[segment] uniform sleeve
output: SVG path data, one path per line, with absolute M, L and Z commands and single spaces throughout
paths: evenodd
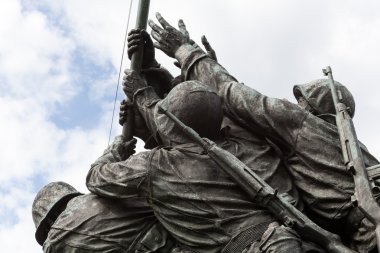
M 154 135 L 157 131 L 157 124 L 155 121 L 154 113 L 157 102 L 161 100 L 158 96 L 155 91 L 152 87 L 148 86 L 148 87 L 138 90 L 134 95 L 134 101 L 135 105 L 139 111 L 145 122 L 149 130 Z
M 130 157 L 126 160 L 122 161 L 120 156 L 112 144 L 108 149 L 105 150 L 104 154 L 93 163 L 86 179 L 87 188 L 92 192 L 101 196 L 120 199 L 121 198 L 125 199 L 132 198 L 144 195 L 147 189 L 146 186 L 146 180 L 149 152 L 142 152 Z
M 292 146 L 296 144 L 298 132 L 309 112 L 304 110 L 297 105 L 284 100 L 268 97 L 249 87 L 239 82 L 232 76 L 219 64 L 206 55 L 200 50 L 185 45 L 180 48 L 176 54 L 177 58 L 181 64 L 183 74 L 187 80 L 196 80 L 215 88 L 222 100 L 225 113 L 230 117 L 250 129 L 280 141 Z

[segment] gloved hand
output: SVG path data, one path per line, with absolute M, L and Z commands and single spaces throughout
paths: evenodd
M 128 49 L 127 51 L 129 59 L 131 59 L 133 54 L 139 50 L 139 47 L 143 47 L 143 54 L 142 69 L 145 69 L 155 67 L 159 67 L 159 65 L 155 58 L 155 50 L 153 44 L 153 42 L 150 36 L 145 30 L 137 29 L 132 29 L 129 33 L 127 38 L 128 44 Z
M 142 88 L 147 87 L 147 84 L 145 80 L 135 71 L 128 69 L 127 68 L 124 72 L 125 74 L 123 78 L 123 89 L 128 98 L 132 101 L 133 100 L 133 96 L 137 90 L 141 89 Z
M 132 155 L 135 153 L 135 149 L 137 141 L 134 137 L 131 141 L 125 141 L 125 138 L 121 135 L 116 137 L 114 141 L 109 148 L 110 148 L 111 152 L 112 153 L 114 158 L 120 161 L 123 161 L 127 159 Z
M 141 139 L 146 143 L 147 139 L 151 136 L 151 134 L 144 120 L 138 110 L 135 109 L 131 101 L 122 100 L 120 107 L 119 118 L 119 124 L 123 126 L 126 121 L 127 121 L 128 113 L 129 109 L 133 109 L 133 117 L 134 115 L 133 123 L 134 121 L 133 135 Z
M 205 35 L 204 34 L 201 38 L 202 43 L 205 48 L 207 53 L 209 57 L 217 62 L 217 57 L 215 51 L 211 46 L 208 41 Z
M 184 44 L 190 43 L 189 34 L 183 21 L 179 20 L 178 24 L 179 30 L 178 30 L 172 26 L 162 17 L 160 13 L 156 13 L 156 19 L 161 23 L 162 28 L 154 23 L 151 19 L 148 23 L 152 30 L 151 35 L 156 41 L 153 46 L 161 50 L 170 57 L 175 58 L 175 53 L 178 49 L 178 48 Z

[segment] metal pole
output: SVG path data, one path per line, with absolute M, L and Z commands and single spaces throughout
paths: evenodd
M 140 29 L 146 29 L 149 11 L 150 0 L 140 0 L 139 2 L 137 15 L 136 24 L 135 28 Z M 129 109 L 128 111 L 128 115 L 127 120 L 124 124 L 123 126 L 122 135 L 127 139 L 125 140 L 130 140 L 133 138 L 134 118 L 134 114 L 133 109 Z M 132 55 L 130 69 L 140 72 L 142 64 L 143 58 L 143 47 L 139 47 L 139 50 Z

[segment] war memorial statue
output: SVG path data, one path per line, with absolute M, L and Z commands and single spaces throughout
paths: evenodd
M 36 239 L 46 252 L 130 252 L 207 253 L 338 252 L 377 252 L 376 230 L 378 207 L 372 192 L 377 186 L 376 177 L 378 161 L 352 134 L 353 126 L 348 124 L 355 111 L 355 101 L 347 88 L 332 78 L 331 69 L 325 71 L 329 78 L 316 80 L 293 88 L 298 104 L 266 96 L 241 83 L 218 63 L 215 53 L 205 38 L 201 39 L 206 52 L 191 39 L 183 21 L 179 21 L 177 30 L 171 25 L 157 12 L 158 24 L 150 20 L 151 36 L 142 29 L 133 29 L 128 36 L 128 54 L 131 59 L 141 53 L 141 69 L 132 68 L 125 71 L 123 89 L 130 101 L 121 104 L 120 121 L 127 133 L 144 140 L 147 151 L 134 154 L 136 139 L 120 135 L 92 165 L 85 180 L 90 193 L 82 194 L 64 182 L 49 183 L 37 194 L 33 207 L 33 217 L 36 228 Z M 177 61 L 182 74 L 175 78 L 156 61 L 154 46 Z M 337 104 L 346 105 L 339 110 L 336 114 Z M 353 144 L 345 148 L 342 154 L 342 144 Z M 367 185 L 370 192 L 362 190 Z M 363 202 L 372 204 L 363 207 Z

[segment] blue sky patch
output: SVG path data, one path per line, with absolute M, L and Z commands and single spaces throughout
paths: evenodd
M 85 128 L 92 128 L 99 122 L 97 121 L 102 114 L 102 103 L 108 100 L 113 101 L 116 86 L 111 90 L 99 98 L 100 100 L 91 97 L 90 91 L 93 87 L 94 83 L 104 80 L 108 80 L 110 76 L 115 76 L 115 79 L 117 79 L 113 65 L 109 63 L 101 65 L 96 64 L 90 57 L 86 57 L 86 53 L 85 50 L 77 49 L 72 56 L 71 67 L 71 71 L 74 76 L 73 81 L 76 86 L 80 88 L 78 93 L 69 101 L 62 105 L 59 105 L 57 111 L 50 119 L 60 128 L 67 129 L 76 127 Z M 117 81 L 115 80 L 115 85 Z

